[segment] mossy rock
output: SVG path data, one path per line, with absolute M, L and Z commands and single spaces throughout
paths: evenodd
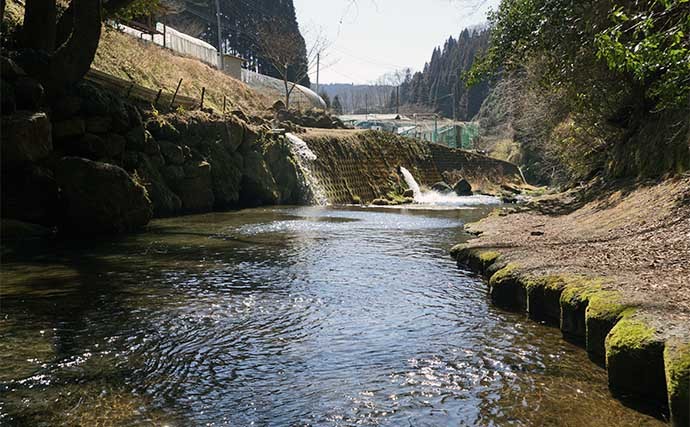
M 672 427 L 679 427 L 690 426 L 690 343 L 684 342 L 676 342 L 672 341 L 666 343 L 664 354 L 665 373 L 669 408 Z
M 666 406 L 667 399 L 664 363 L 664 342 L 657 338 L 655 330 L 628 312 L 612 329 L 605 340 L 606 354 L 606 363 L 608 374 L 609 387 L 613 395 L 624 400 L 639 402 L 657 408 Z
M 527 306 L 527 302 L 526 289 L 524 285 L 523 280 L 518 274 L 518 265 L 511 263 L 491 276 L 489 283 L 490 287 L 490 294 L 492 302 L 497 306 L 505 309 L 516 310 L 526 310 Z
M 618 322 L 626 313 L 630 313 L 630 308 L 622 303 L 621 295 L 614 291 L 599 290 L 591 292 L 588 297 L 588 304 L 585 312 L 586 332 L 586 348 L 593 361 L 601 363 L 604 362 L 606 354 L 605 342 L 608 334 Z
M 466 244 L 460 244 L 453 247 L 450 252 L 451 257 L 457 261 L 458 265 L 467 267 L 472 270 L 480 273 L 486 275 L 487 269 L 498 260 L 501 254 L 495 251 L 473 248 L 468 247 Z
M 560 300 L 562 292 L 566 285 L 566 279 L 561 276 L 554 275 L 525 279 L 525 284 L 527 299 L 527 311 L 531 319 L 538 321 L 544 321 L 558 326 L 561 315 L 561 307 Z
M 568 278 L 566 286 L 561 294 L 560 301 L 561 309 L 560 328 L 563 335 L 567 340 L 583 344 L 585 344 L 587 331 L 586 326 L 586 311 L 589 301 L 589 296 L 597 291 L 601 290 L 601 282 L 583 277 L 574 276 Z

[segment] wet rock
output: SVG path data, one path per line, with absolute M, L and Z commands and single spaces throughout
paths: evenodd
M 252 152 L 244 157 L 244 170 L 241 183 L 240 200 L 243 205 L 248 206 L 258 206 L 268 204 L 275 204 L 279 201 L 280 197 L 275 180 L 268 167 L 262 155 L 257 152 Z
M 434 191 L 444 194 L 452 193 L 454 191 L 453 190 L 449 185 L 444 182 L 437 182 L 430 187 Z
M 153 205 L 153 209 L 155 217 L 163 217 L 172 215 L 180 211 L 182 207 L 182 201 L 171 189 L 166 183 L 166 180 L 155 165 L 152 160 L 145 156 L 141 156 L 136 171 L 141 180 L 141 182 L 146 188 L 150 199 Z
M 96 162 L 76 157 L 65 157 L 56 162 L 56 180 L 62 192 L 64 207 L 63 225 L 72 231 L 80 233 L 118 233 L 136 230 L 146 225 L 152 217 L 153 213 L 152 205 L 145 188 L 130 177 L 125 170 L 114 165 Z
M 275 180 L 280 196 L 280 202 L 284 204 L 296 204 L 300 202 L 301 194 L 299 173 L 296 164 L 293 160 L 288 144 L 282 139 L 271 141 L 265 149 L 264 157 Z
M 37 110 L 41 103 L 44 95 L 44 88 L 39 82 L 29 77 L 23 76 L 19 76 L 14 83 L 14 91 L 17 108 L 21 110 Z
M 107 133 L 111 129 L 112 119 L 107 116 L 95 116 L 86 119 L 85 124 L 86 131 L 90 133 L 100 134 Z
M 183 150 L 180 146 L 170 142 L 166 141 L 159 141 L 160 150 L 167 163 L 174 165 L 180 165 L 184 163 L 185 159 L 185 155 Z
M 168 165 L 163 168 L 161 172 L 165 182 L 174 187 L 174 186 L 185 178 L 184 170 L 181 166 L 175 165 Z
M 187 212 L 206 212 L 211 211 L 215 203 L 215 196 L 212 187 L 211 167 L 209 163 L 201 161 L 184 167 L 185 178 L 178 183 L 175 189 L 182 202 L 182 209 Z
M 375 206 L 390 206 L 391 204 L 390 200 L 379 198 L 372 201 L 371 204 Z
M 228 146 L 221 141 L 217 141 L 208 145 L 205 152 L 206 157 L 211 165 L 212 182 L 213 192 L 215 196 L 215 207 L 219 209 L 228 208 L 236 206 L 240 196 L 240 185 L 242 180 L 244 159 L 239 153 L 231 151 Z
M 53 148 L 51 133 L 51 125 L 45 113 L 39 113 L 17 112 L 16 114 L 2 117 L 2 132 L 0 140 L 1 143 L 2 165 L 18 165 L 29 162 L 35 162 L 44 159 L 52 152 Z
M 74 118 L 66 120 L 58 121 L 53 123 L 53 137 L 57 140 L 63 140 L 63 139 L 79 137 L 86 133 L 86 125 L 84 120 L 80 118 Z
M 413 198 L 414 196 L 414 191 L 412 189 L 408 189 L 403 192 L 403 197 L 409 198 Z
M 471 185 L 466 179 L 460 179 L 453 187 L 453 190 L 457 196 L 471 196 L 473 193 Z
M 55 225 L 58 219 L 56 213 L 59 209 L 59 191 L 52 170 L 29 163 L 26 167 L 7 169 L 2 170 L 2 213 L 3 217 L 45 225 Z

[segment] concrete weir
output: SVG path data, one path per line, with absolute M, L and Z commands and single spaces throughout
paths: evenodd
M 586 347 L 591 359 L 606 366 L 609 388 L 614 396 L 633 407 L 654 412 L 668 418 L 674 427 L 690 427 L 690 343 L 673 337 L 668 337 L 655 330 L 641 313 L 631 306 L 616 292 L 603 289 L 604 279 L 573 275 L 539 276 L 522 272 L 519 265 L 503 261 L 499 252 L 461 244 L 451 249 L 451 256 L 462 266 L 478 272 L 488 278 L 491 302 L 502 308 L 526 312 L 531 319 L 552 323 L 559 326 L 565 338 Z
M 451 172 L 466 179 L 476 191 L 492 192 L 498 190 L 502 184 L 524 185 L 519 169 L 515 165 L 481 155 L 380 132 L 368 131 L 326 131 L 312 130 L 300 135 L 317 157 L 311 164 L 311 172 L 325 190 L 327 194 L 329 202 L 335 204 L 366 203 L 385 196 L 397 185 L 401 184 L 398 168 L 402 166 L 409 169 L 419 183 L 425 187 L 444 180 L 444 173 Z

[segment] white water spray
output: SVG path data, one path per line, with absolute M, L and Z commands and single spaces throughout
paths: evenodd
M 325 206 L 329 204 L 327 194 L 324 188 L 312 172 L 312 163 L 317 160 L 316 154 L 308 147 L 307 143 L 297 136 L 291 133 L 285 134 L 290 144 L 290 148 L 297 162 L 300 169 L 303 182 L 301 182 L 305 194 L 309 194 L 308 200 L 315 205 Z
M 492 196 L 481 195 L 465 196 L 458 196 L 455 194 L 443 194 L 439 192 L 431 190 L 422 190 L 410 171 L 404 167 L 400 167 L 401 172 L 409 188 L 413 191 L 415 203 L 423 205 L 450 207 L 461 207 L 500 204 L 500 199 Z

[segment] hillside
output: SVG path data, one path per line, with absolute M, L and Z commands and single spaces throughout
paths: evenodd
M 111 74 L 155 90 L 162 89 L 166 92 L 174 92 L 180 79 L 182 79 L 179 93 L 184 96 L 200 99 L 202 88 L 206 87 L 205 105 L 222 112 L 223 98 L 227 98 L 226 110 L 240 109 L 248 113 L 257 114 L 265 110 L 270 103 L 270 99 L 237 80 L 195 59 L 178 56 L 170 51 L 147 42 L 143 42 L 135 38 L 108 27 L 103 33 L 92 68 Z

